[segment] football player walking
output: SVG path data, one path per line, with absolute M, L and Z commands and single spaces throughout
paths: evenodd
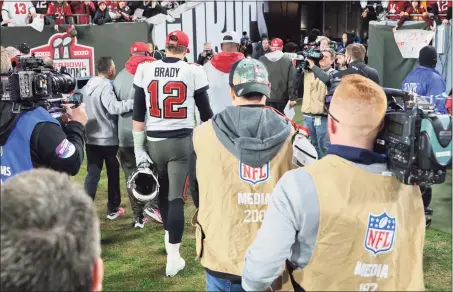
M 179 251 L 184 227 L 184 199 L 187 186 L 187 177 L 189 169 L 189 156 L 193 153 L 192 134 L 194 126 L 195 106 L 199 109 L 201 121 L 208 121 L 213 115 L 209 102 L 207 77 L 202 67 L 195 64 L 190 64 L 182 61 L 188 51 L 189 39 L 183 31 L 173 31 L 166 38 L 166 58 L 150 63 L 143 63 L 138 66 L 134 79 L 134 86 L 136 90 L 134 99 L 133 122 L 134 151 L 138 167 L 156 167 L 159 177 L 160 190 L 159 197 L 159 203 L 165 231 L 165 245 L 167 253 L 166 276 L 174 276 L 185 267 L 185 262 L 180 255 Z

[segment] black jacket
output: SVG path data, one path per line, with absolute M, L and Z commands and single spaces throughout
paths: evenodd
M 107 23 L 112 22 L 112 20 L 110 16 L 108 8 L 105 8 L 104 12 L 99 9 L 97 10 L 93 19 L 93 23 L 96 24 L 101 25 Z
M 332 96 L 342 77 L 353 74 L 358 74 L 368 78 L 376 83 L 380 85 L 379 75 L 376 69 L 370 67 L 363 62 L 359 61 L 355 61 L 348 64 L 348 69 L 339 71 L 333 74 L 328 74 L 323 70 L 316 66 L 313 66 L 312 70 L 317 77 L 324 83 L 328 86 L 329 91 L 327 96 Z
M 159 14 L 167 14 L 167 10 L 158 3 L 157 3 L 155 7 L 153 9 L 150 2 L 146 5 L 143 4 L 143 1 L 131 1 L 130 7 L 135 11 L 137 8 L 142 9 L 143 9 L 143 17 L 148 18 L 152 17 Z

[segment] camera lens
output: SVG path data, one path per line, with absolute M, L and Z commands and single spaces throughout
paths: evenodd
M 52 85 L 52 90 L 54 93 L 58 93 L 57 92 L 66 94 L 69 93 L 75 89 L 76 84 L 76 80 L 70 75 L 66 73 L 54 73 L 51 75 Z

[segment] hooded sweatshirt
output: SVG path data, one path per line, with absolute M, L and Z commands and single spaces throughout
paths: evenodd
M 288 121 L 271 109 L 265 108 L 261 106 L 230 106 L 223 111 L 212 118 L 212 123 L 216 136 L 226 149 L 245 164 L 254 167 L 259 167 L 268 162 L 276 155 L 281 148 L 292 131 L 292 126 Z M 196 156 L 193 152 L 190 162 L 189 184 L 195 205 L 198 209 L 198 184 L 196 180 Z
M 293 78 L 296 72 L 295 68 L 291 59 L 284 55 L 284 53 L 278 50 L 271 53 L 266 54 L 259 59 L 266 67 L 269 75 L 269 80 L 271 84 L 271 93 L 268 102 L 281 103 L 285 104 L 288 102 L 290 95 L 293 91 Z
M 229 53 L 225 52 L 221 52 L 214 56 L 211 60 L 203 66 L 208 78 L 209 86 L 208 93 L 212 110 L 214 114 L 216 114 L 224 110 L 228 106 L 232 106 L 232 99 L 230 94 L 229 79 L 229 73 L 234 63 L 245 58 L 243 54 L 239 52 L 233 52 Z
M 133 86 L 133 81 L 135 73 L 139 64 L 145 62 L 152 62 L 156 60 L 152 57 L 148 56 L 131 56 L 125 65 L 124 69 L 118 73 L 113 83 L 114 90 L 119 100 L 125 101 L 134 99 L 135 92 L 135 88 Z M 118 123 L 118 129 L 119 147 L 133 147 L 132 124 L 132 119 L 133 113 L 129 112 L 123 114 L 119 116 Z
M 86 127 L 87 144 L 103 146 L 114 146 L 119 145 L 118 132 L 118 115 L 132 111 L 133 107 L 133 99 L 130 100 L 118 101 L 113 89 L 113 87 L 109 79 L 97 76 L 89 80 L 87 84 L 82 90 L 86 107 L 86 111 L 88 116 L 88 120 Z

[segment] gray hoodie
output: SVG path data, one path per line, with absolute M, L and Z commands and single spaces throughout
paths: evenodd
M 215 115 L 212 119 L 213 128 L 217 137 L 227 150 L 234 155 L 244 163 L 252 167 L 260 167 L 269 161 L 275 156 L 291 133 L 291 124 L 286 120 L 271 109 L 265 109 L 261 106 L 230 106 L 221 112 Z M 196 176 L 196 155 L 194 151 L 189 160 L 190 167 L 189 176 L 189 186 L 195 206 L 199 208 L 199 201 L 198 184 Z
M 289 98 L 293 91 L 293 79 L 296 72 L 295 68 L 291 59 L 286 56 L 280 51 L 277 50 L 271 53 L 267 53 L 259 59 L 266 67 L 269 74 L 269 80 L 271 84 L 271 93 L 268 102 L 281 103 L 287 104 Z
M 231 106 L 213 117 L 213 127 L 217 137 L 224 146 L 242 162 L 252 167 L 259 167 L 271 160 L 281 148 L 291 131 L 291 127 L 290 123 L 271 109 L 264 109 L 259 106 Z
M 118 118 L 116 116 L 133 110 L 133 100 L 122 101 L 118 101 L 113 89 L 111 82 L 109 79 L 102 77 L 92 77 L 82 91 L 86 107 L 86 111 L 88 116 L 88 120 L 86 127 L 87 144 L 105 146 L 115 146 L 119 144 L 117 130 L 118 132 Z
M 134 75 L 130 73 L 125 69 L 124 69 L 118 73 L 113 83 L 114 89 L 118 99 L 125 101 L 134 99 L 135 90 L 133 84 Z M 119 116 L 118 123 L 118 127 L 119 147 L 134 147 L 132 129 L 132 120 L 133 112 L 131 111 L 123 114 Z

